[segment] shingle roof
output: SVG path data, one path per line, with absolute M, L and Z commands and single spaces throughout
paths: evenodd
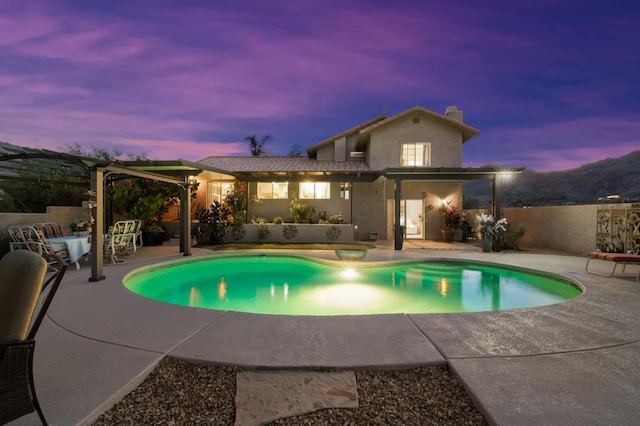
M 222 171 L 226 171 L 230 173 L 265 172 L 366 172 L 370 170 L 366 162 L 362 160 L 342 161 L 341 162 L 335 161 L 314 160 L 307 157 L 287 156 L 250 156 L 240 157 L 222 156 L 218 157 L 212 156 L 201 160 L 197 163 Z

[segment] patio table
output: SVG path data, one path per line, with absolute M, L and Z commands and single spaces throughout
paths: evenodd
M 54 251 L 68 249 L 70 261 L 76 265 L 76 269 L 80 268 L 78 261 L 81 257 L 89 253 L 91 245 L 90 245 L 88 236 L 65 236 L 67 237 L 47 238 Z

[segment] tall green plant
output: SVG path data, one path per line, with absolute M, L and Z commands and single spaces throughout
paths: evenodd
M 312 215 L 315 213 L 316 209 L 309 204 L 303 201 L 300 201 L 295 194 L 290 204 L 290 216 L 291 220 L 295 223 L 312 223 Z
M 233 240 L 240 240 L 245 235 L 246 231 L 242 225 L 246 214 L 246 197 L 242 190 L 238 187 L 224 195 L 223 203 L 215 202 L 208 209 L 201 207 L 195 212 L 199 222 L 197 239 L 213 244 L 222 244 L 229 234 Z
M 131 178 L 116 182 L 111 187 L 109 193 L 114 211 L 127 216 L 128 217 L 142 220 L 144 227 L 160 222 L 165 213 L 167 213 L 170 207 L 177 204 L 181 193 L 182 189 L 177 185 L 140 178 Z

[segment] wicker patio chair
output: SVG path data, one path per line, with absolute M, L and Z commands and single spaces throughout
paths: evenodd
M 39 403 L 37 399 L 33 376 L 33 360 L 36 334 L 66 271 L 67 263 L 59 257 L 48 255 L 41 256 L 35 252 L 24 250 L 17 250 L 8 253 L 0 261 L 0 341 L 0 413 L 0 424 L 4 424 L 36 411 L 42 423 L 47 424 Z M 50 265 L 55 266 L 46 278 Z M 40 309 L 36 308 L 41 297 Z

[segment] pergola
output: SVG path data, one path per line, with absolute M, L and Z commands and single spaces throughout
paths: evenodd
M 492 181 L 492 213 L 493 217 L 497 218 L 501 216 L 500 205 L 500 198 L 502 179 L 500 177 L 522 172 L 525 168 L 509 168 L 489 167 L 473 168 L 419 167 L 411 168 L 404 167 L 400 168 L 388 168 L 382 171 L 380 175 L 387 179 L 392 179 L 395 183 L 395 197 L 394 195 L 395 210 L 394 223 L 400 223 L 401 187 L 403 181 L 453 181 L 476 180 L 482 179 Z M 398 225 L 394 232 L 394 249 L 401 250 L 403 237 L 402 230 Z
M 91 275 L 88 281 L 99 281 L 105 279 L 103 272 L 104 260 L 105 210 L 105 178 L 111 175 L 126 175 L 178 185 L 181 189 L 180 240 L 179 250 L 186 256 L 191 255 L 190 226 L 191 189 L 188 177 L 200 174 L 203 169 L 200 165 L 181 160 L 173 161 L 121 161 L 101 160 L 45 150 L 15 147 L 3 145 L 0 157 L 0 179 L 8 180 L 29 181 L 40 183 L 52 183 L 90 186 L 91 191 L 95 194 L 95 222 L 92 227 L 91 242 Z

